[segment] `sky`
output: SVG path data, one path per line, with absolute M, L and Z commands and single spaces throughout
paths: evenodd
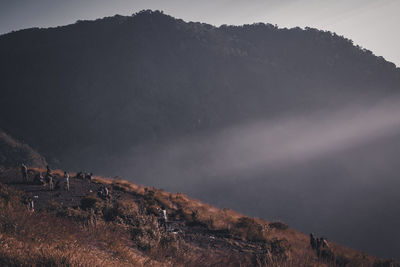
M 400 36 L 398 32 L 400 24 L 400 0 L 394 0 L 257 0 L 246 1 L 242 0 L 205 0 L 199 1 L 185 0 L 50 0 L 0 0 L 0 34 L 25 28 L 36 27 L 51 27 L 69 24 L 82 19 L 95 19 L 117 14 L 124 15 L 129 15 L 144 9 L 162 10 L 167 14 L 189 21 L 196 21 L 208 23 L 218 26 L 222 24 L 229 24 L 238 25 L 259 22 L 276 24 L 280 27 L 310 27 L 332 31 L 351 39 L 358 45 L 370 50 L 377 56 L 381 56 L 400 67 L 400 53 L 398 49 L 400 45 Z

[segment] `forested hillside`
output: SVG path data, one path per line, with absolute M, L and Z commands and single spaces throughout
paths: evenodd
M 269 118 L 277 114 L 310 110 L 316 106 L 329 106 L 357 101 L 372 95 L 383 96 L 396 92 L 400 83 L 400 72 L 393 64 L 373 55 L 370 51 L 354 46 L 351 41 L 332 33 L 309 29 L 281 29 L 269 24 L 215 27 L 199 23 L 187 23 L 158 12 L 144 11 L 129 17 L 117 16 L 91 21 L 80 21 L 72 25 L 48 29 L 28 29 L 0 36 L 0 110 L 1 114 L 0 125 L 13 135 L 35 145 L 50 159 L 55 158 L 72 167 L 86 166 L 100 167 L 102 161 L 110 159 L 131 147 L 146 142 L 159 142 L 201 131 L 219 128 L 254 118 Z

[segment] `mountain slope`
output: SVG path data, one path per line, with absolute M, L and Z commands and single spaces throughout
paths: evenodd
M 114 180 L 95 177 L 93 181 L 86 181 L 72 176 L 70 192 L 61 188 L 51 192 L 47 186 L 22 183 L 17 169 L 7 169 L 0 172 L 0 226 L 0 241 L 2 245 L 0 249 L 0 261 L 4 266 L 19 265 L 65 265 L 84 266 L 88 265 L 105 266 L 249 266 L 274 266 L 278 265 L 299 266 L 317 264 L 321 266 L 385 266 L 389 264 L 397 266 L 395 261 L 385 261 L 341 246 L 331 242 L 329 248 L 322 249 L 320 256 L 310 247 L 308 237 L 287 227 L 284 223 L 278 222 L 271 223 L 265 220 L 249 218 L 228 209 L 221 210 L 189 198 L 182 194 L 173 194 L 152 188 L 138 186 L 122 180 Z M 95 194 L 102 186 L 108 186 L 111 191 L 111 200 Z M 168 223 L 166 228 L 162 225 L 160 211 L 163 207 L 167 210 Z M 34 213 L 26 208 L 27 197 L 33 198 L 35 205 Z M 62 179 L 62 171 L 53 171 L 55 182 Z M 33 168 L 30 172 L 32 176 L 46 170 Z

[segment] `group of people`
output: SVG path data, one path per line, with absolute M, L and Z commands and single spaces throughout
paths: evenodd
M 111 200 L 111 194 L 107 186 L 103 185 L 99 188 L 98 192 L 98 196 L 109 201 Z
M 40 172 L 39 172 L 34 176 L 33 183 L 36 184 L 44 186 L 48 185 L 50 191 L 51 190 L 58 189 L 61 187 L 60 184 L 61 181 L 59 179 L 54 185 L 54 176 L 48 164 L 46 168 L 46 172 L 45 176 Z M 70 182 L 69 178 L 70 178 L 68 171 L 64 171 L 64 189 L 67 191 L 71 190 L 70 189 Z M 24 182 L 28 182 L 28 169 L 25 164 L 21 164 L 21 171 L 22 177 Z
M 50 191 L 61 189 L 62 183 L 62 179 L 56 178 L 61 176 L 54 174 L 48 164 L 46 167 L 46 172 L 37 172 L 33 179 L 33 184 L 42 185 L 45 189 L 47 186 Z M 21 173 L 22 179 L 24 183 L 29 183 L 29 174 L 28 176 L 29 171 L 28 167 L 23 163 L 21 165 Z M 111 199 L 111 194 L 106 186 L 102 186 L 98 192 L 100 196 L 106 199 Z M 92 181 L 93 177 L 93 173 L 80 172 L 76 174 L 76 178 Z M 63 177 L 64 185 L 64 190 L 69 191 L 70 189 L 70 176 L 68 172 L 64 171 Z M 34 200 L 30 197 L 25 200 L 29 211 L 34 211 Z
M 316 251 L 318 256 L 322 255 L 321 254 L 321 250 L 324 248 L 329 248 L 329 245 L 327 241 L 324 237 L 317 237 L 312 233 L 310 233 L 310 245 L 312 249 Z
M 93 177 L 93 173 L 88 173 L 80 171 L 81 172 L 79 172 L 76 174 L 76 178 L 84 180 L 92 181 Z

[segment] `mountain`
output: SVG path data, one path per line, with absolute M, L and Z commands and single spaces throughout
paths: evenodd
M 277 114 L 307 110 L 314 106 L 329 106 L 344 101 L 359 101 L 360 95 L 366 97 L 372 95 L 384 96 L 396 93 L 400 82 L 400 72 L 395 65 L 375 56 L 369 51 L 353 46 L 351 41 L 331 33 L 310 29 L 280 29 L 271 25 L 258 24 L 241 26 L 222 26 L 218 28 L 205 24 L 184 22 L 158 12 L 144 11 L 130 17 L 117 16 L 93 21 L 80 21 L 72 25 L 48 29 L 28 29 L 0 36 L 1 80 L 0 110 L 2 114 L 0 124 L 13 135 L 37 146 L 46 156 L 55 157 L 69 166 L 90 166 L 97 167 L 102 160 L 111 158 L 130 147 L 148 142 L 161 142 L 169 139 L 218 128 L 251 119 L 271 117 Z
M 7 133 L 34 146 L 52 165 L 71 170 L 90 170 L 107 176 L 120 175 L 138 183 L 187 194 L 220 207 L 229 207 L 248 215 L 285 221 L 302 232 L 317 232 L 345 245 L 384 257 L 400 257 L 400 236 L 397 204 L 400 198 L 395 189 L 399 187 L 397 159 L 400 155 L 399 107 L 400 70 L 393 64 L 337 34 L 308 28 L 281 29 L 271 24 L 214 27 L 206 24 L 183 21 L 156 11 L 143 11 L 128 17 L 117 16 L 91 21 L 81 21 L 67 26 L 45 29 L 27 29 L 0 36 L 0 125 Z
M 69 192 L 61 187 L 51 191 L 48 186 L 37 185 L 32 182 L 33 177 L 46 169 L 31 168 L 28 183 L 22 182 L 17 168 L 0 170 L 0 238 L 2 245 L 0 249 L 0 262 L 2 266 L 62 266 L 66 265 L 81 266 L 273 266 L 281 265 L 294 266 L 304 265 L 333 266 L 400 266 L 396 261 L 375 258 L 328 241 L 328 247 L 321 248 L 319 253 L 310 247 L 308 236 L 289 228 L 286 224 L 247 217 L 228 209 L 219 209 L 190 198 L 181 193 L 175 194 L 156 189 L 136 185 L 120 179 L 113 180 L 96 177 L 90 181 L 71 174 Z M 52 170 L 54 183 L 63 182 L 63 171 Z M 111 197 L 107 197 L 99 192 L 105 187 L 109 188 Z M 163 222 L 162 209 L 166 211 L 168 221 Z M 33 209 L 28 204 L 33 200 Z

